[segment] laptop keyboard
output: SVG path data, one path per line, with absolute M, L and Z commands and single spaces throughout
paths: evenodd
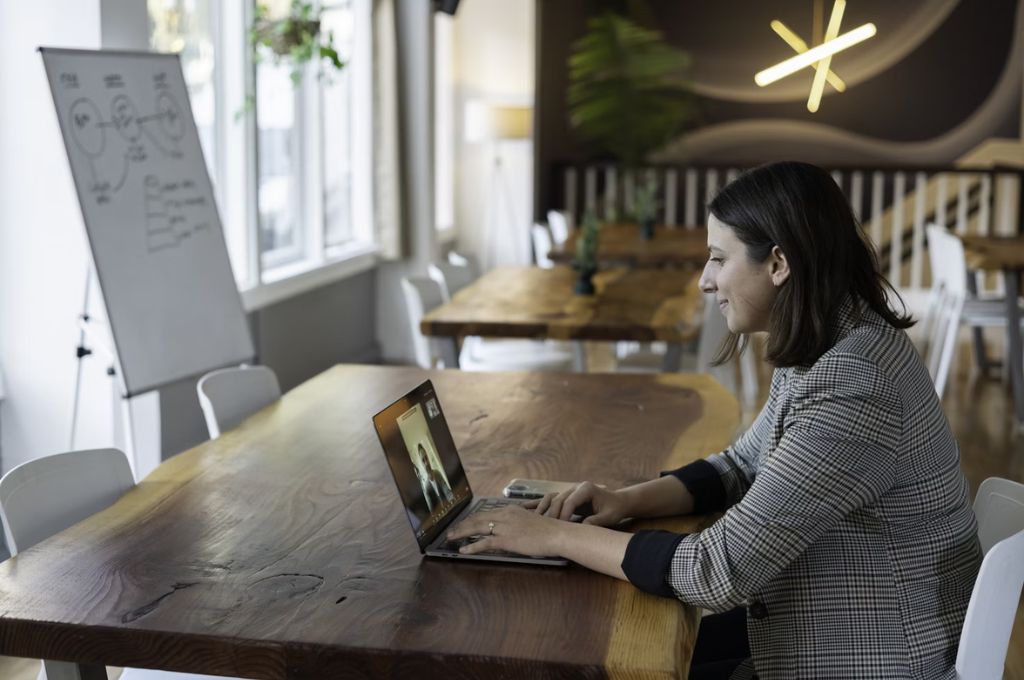
M 488 498 L 478 503 L 473 511 L 468 514 L 467 517 L 475 514 L 479 512 L 485 512 L 495 510 L 499 508 L 511 505 L 517 505 L 521 503 L 515 500 L 495 498 Z M 471 536 L 464 538 L 445 542 L 437 545 L 437 549 L 453 552 L 458 552 L 459 548 L 477 541 L 485 536 Z M 477 554 L 498 555 L 515 555 L 509 551 L 495 550 L 485 551 Z

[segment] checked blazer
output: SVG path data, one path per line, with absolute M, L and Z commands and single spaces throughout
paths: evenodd
M 780 368 L 774 371 L 769 399 L 753 426 L 726 450 L 673 472 L 693 494 L 697 512 L 726 511 L 709 529 L 689 535 L 639 531 L 631 541 L 622 565 L 629 579 L 644 589 L 718 612 L 745 606 L 753 669 L 746 663 L 747 678 L 754 671 L 760 680 L 798 680 L 803 678 L 914 679 L 955 678 L 954 665 L 961 628 L 981 557 L 966 481 L 959 467 L 959 452 L 925 366 L 904 332 L 848 299 L 839 311 L 833 347 L 809 367 Z

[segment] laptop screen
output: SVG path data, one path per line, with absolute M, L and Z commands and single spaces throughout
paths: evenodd
M 456 516 L 473 496 L 432 383 L 428 380 L 374 416 L 373 420 L 407 515 L 422 551 L 446 527 L 448 518 Z

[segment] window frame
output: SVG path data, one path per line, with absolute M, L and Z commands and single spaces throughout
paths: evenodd
M 215 55 L 213 78 L 215 106 L 215 147 L 214 180 L 215 194 L 237 284 L 246 310 L 251 311 L 374 268 L 378 261 L 378 246 L 373 217 L 373 190 L 372 135 L 355 133 L 359 130 L 372 130 L 372 0 L 350 0 L 356 22 L 352 55 L 345 68 L 351 70 L 351 101 L 360 103 L 351 110 L 352 186 L 351 190 L 352 238 L 342 244 L 326 247 L 324 176 L 326 154 L 322 144 L 323 111 L 321 82 L 317 76 L 320 64 L 307 64 L 300 86 L 295 89 L 297 141 L 301 156 L 297 170 L 299 235 L 293 250 L 267 258 L 261 255 L 258 198 L 258 135 L 256 116 L 249 113 L 236 117 L 235 112 L 243 110 L 249 94 L 255 94 L 256 68 L 248 43 L 248 29 L 255 13 L 255 1 L 247 0 L 241 3 L 212 3 L 210 22 L 216 29 L 212 39 Z

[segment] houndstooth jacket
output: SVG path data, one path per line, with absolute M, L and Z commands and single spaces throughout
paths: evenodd
M 955 678 L 954 664 L 961 627 L 981 558 L 967 484 L 959 466 L 959 453 L 928 373 L 906 334 L 869 309 L 860 312 L 849 299 L 839 313 L 835 345 L 810 367 L 776 369 L 768 401 L 752 427 L 727 450 L 673 472 L 694 495 L 697 512 L 727 510 L 717 522 L 703 532 L 682 536 L 658 532 L 639 532 L 631 541 L 622 567 L 637 586 L 718 612 L 745 605 L 752 658 L 734 677 L 750 677 L 755 671 L 760 680 L 796 680 L 804 678 L 917 679 Z

